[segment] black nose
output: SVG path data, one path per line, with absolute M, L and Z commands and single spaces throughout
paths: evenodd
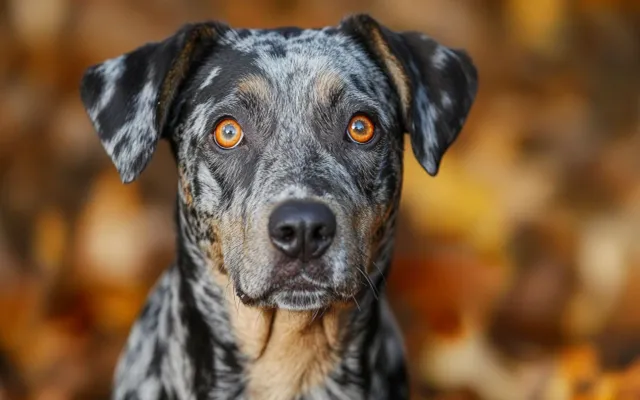
M 275 247 L 288 256 L 294 258 L 298 258 L 304 261 L 320 257 L 328 248 L 332 242 L 336 228 L 336 219 L 332 211 L 324 204 L 317 202 L 296 200 L 282 203 L 271 214 L 268 227 L 271 240 Z

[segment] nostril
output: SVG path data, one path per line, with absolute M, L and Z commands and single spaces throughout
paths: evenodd
M 288 226 L 283 226 L 279 228 L 278 233 L 278 239 L 283 241 L 285 242 L 289 242 L 294 240 L 296 235 L 295 233 L 295 229 L 291 226 L 287 225 Z
M 322 227 L 320 226 L 311 229 L 311 238 L 315 240 L 321 240 L 323 237 L 322 231 L 321 233 Z
M 301 236 L 302 232 L 300 224 L 291 223 L 289 220 L 287 222 L 283 221 L 277 221 L 272 223 L 269 228 L 270 235 L 272 244 L 283 253 L 291 257 L 297 257 L 301 253 L 304 240 Z
M 330 235 L 329 231 L 325 225 L 318 225 L 311 228 L 311 234 L 310 236 L 312 240 L 324 241 L 324 240 L 328 239 Z

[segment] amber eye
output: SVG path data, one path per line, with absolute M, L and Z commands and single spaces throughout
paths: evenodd
M 347 130 L 349 137 L 355 142 L 360 144 L 364 144 L 368 142 L 373 138 L 375 129 L 372 121 L 366 116 L 361 114 L 354 116 L 350 121 Z
M 223 149 L 231 149 L 237 146 L 241 141 L 243 137 L 243 131 L 239 124 L 233 118 L 225 118 L 218 122 L 214 130 L 213 134 L 216 144 Z

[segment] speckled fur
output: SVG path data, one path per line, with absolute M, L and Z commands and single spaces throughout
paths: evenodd
M 441 158 L 462 127 L 476 92 L 476 72 L 465 53 L 447 48 L 416 32 L 395 33 L 363 14 L 344 19 L 339 26 L 307 30 L 292 28 L 269 30 L 234 29 L 215 22 L 188 25 L 163 42 L 152 43 L 88 69 L 82 81 L 81 96 L 102 143 L 125 182 L 131 182 L 143 171 L 162 137 L 170 142 L 178 165 L 179 185 L 176 218 L 179 231 L 177 260 L 161 277 L 134 327 L 116 371 L 114 399 L 228 399 L 232 398 L 299 399 L 408 399 L 407 381 L 402 344 L 384 294 L 384 281 L 392 256 L 394 228 L 401 187 L 404 132 L 409 132 L 416 157 L 430 174 L 435 175 Z M 335 240 L 324 256 L 304 267 L 322 273 L 284 276 L 291 263 L 272 247 L 266 229 L 269 213 L 284 200 L 313 199 L 327 204 L 338 221 Z M 243 144 L 232 150 L 219 149 L 210 136 L 216 122 L 230 115 L 244 128 Z M 374 141 L 361 146 L 347 139 L 345 131 L 350 117 L 359 111 L 369 114 L 377 125 Z M 275 332 L 290 332 L 294 325 L 294 321 L 303 327 L 293 335 L 309 335 L 318 320 L 324 326 L 298 350 L 273 349 L 279 338 Z M 304 279 L 322 288 L 312 293 L 282 289 L 288 279 Z M 306 343 L 313 343 L 315 353 L 304 354 L 309 360 L 297 365 Z M 263 365 L 279 369 L 272 380 Z

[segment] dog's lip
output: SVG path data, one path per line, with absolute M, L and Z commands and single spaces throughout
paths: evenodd
M 290 310 L 295 310 L 299 311 L 306 310 L 312 310 L 325 308 L 335 301 L 335 299 L 327 290 L 312 291 L 284 290 L 274 293 L 273 300 L 277 307 Z
M 268 292 L 263 297 L 265 298 L 277 293 L 294 292 L 304 292 L 313 293 L 324 292 L 331 295 L 333 291 L 330 285 L 331 284 L 318 282 L 308 277 L 303 274 L 299 274 L 284 281 L 282 281 L 277 284 L 272 286 Z
M 283 283 L 280 287 L 278 291 L 305 291 L 309 292 L 322 291 L 329 290 L 328 286 L 320 283 L 315 282 L 311 279 L 303 275 L 298 276 L 293 278 L 289 281 Z

